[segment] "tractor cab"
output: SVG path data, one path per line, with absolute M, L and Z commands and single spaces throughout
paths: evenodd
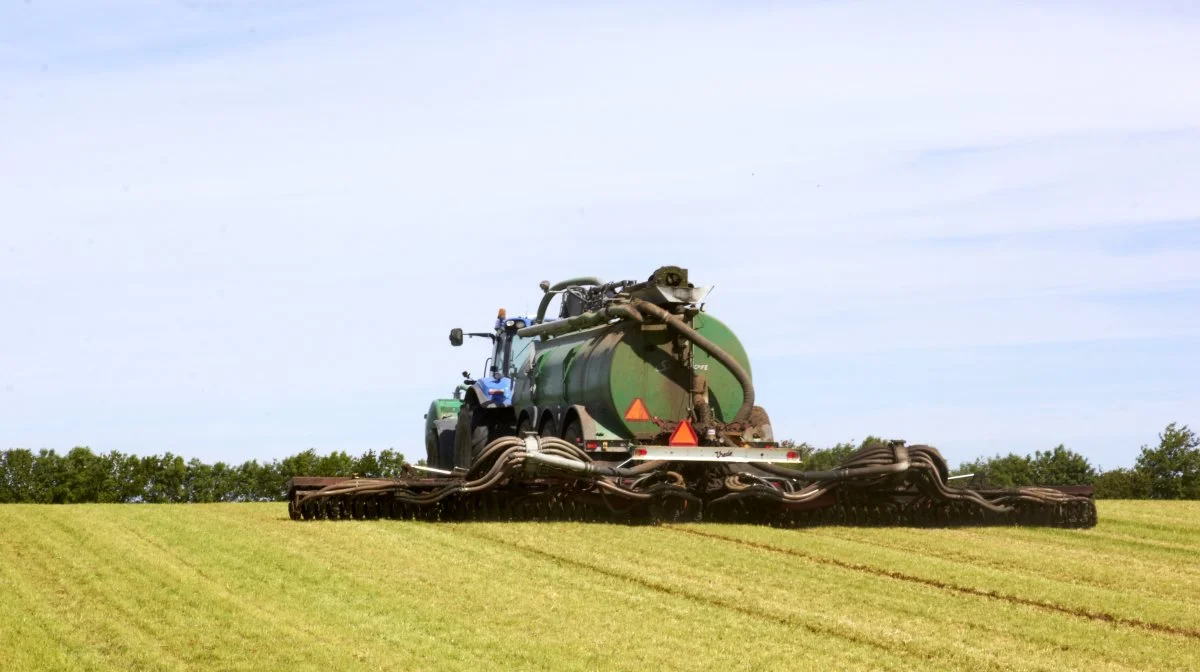
M 463 371 L 464 383 L 474 388 L 481 407 L 511 407 L 513 394 L 513 379 L 519 365 L 523 364 L 523 357 L 531 350 L 530 346 L 534 339 L 517 337 L 517 331 L 531 324 L 532 320 L 526 317 L 507 317 L 505 309 L 501 308 L 498 312 L 493 331 L 464 333 L 462 329 L 456 328 L 450 331 L 450 342 L 455 347 L 463 345 L 464 337 L 488 338 L 493 342 L 492 354 L 485 360 L 483 374 L 473 380 L 468 371 Z

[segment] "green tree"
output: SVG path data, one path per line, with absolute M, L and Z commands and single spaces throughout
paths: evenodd
M 1030 462 L 1032 485 L 1088 485 L 1093 483 L 1097 475 L 1096 470 L 1085 457 L 1068 449 L 1061 444 L 1049 451 L 1036 451 Z
M 282 485 L 272 482 L 271 471 L 267 469 L 256 460 L 250 460 L 243 463 L 233 469 L 234 475 L 229 501 L 245 502 L 254 501 L 262 501 L 266 499 L 277 499 L 280 494 L 268 495 L 264 491 L 282 490 Z
M 252 501 L 275 501 L 283 499 L 286 494 L 285 488 L 287 479 L 281 478 L 277 462 L 260 464 L 253 475 Z
M 1150 497 L 1157 499 L 1200 499 L 1200 440 L 1188 426 L 1178 427 L 1171 422 L 1159 436 L 1159 445 L 1155 449 L 1143 445 L 1135 468 L 1146 475 L 1150 483 Z
M 40 449 L 34 460 L 33 467 L 31 471 L 29 489 L 30 497 L 29 501 L 35 503 L 64 503 L 66 496 L 66 489 L 63 480 L 62 458 L 54 450 Z
M 308 475 L 323 476 L 351 476 L 354 472 L 356 459 L 343 451 L 337 451 L 323 457 L 318 461 L 316 472 Z
M 35 501 L 33 493 L 33 485 L 35 466 L 35 457 L 31 450 L 25 449 L 11 449 L 0 455 L 0 503 L 18 503 Z
M 101 494 L 107 474 L 103 459 L 96 455 L 87 447 L 78 446 L 71 449 L 59 464 L 60 469 L 59 484 L 62 502 L 67 503 L 96 502 L 101 501 Z
M 145 484 L 141 498 L 147 502 L 183 502 L 188 500 L 184 486 L 187 475 L 187 466 L 183 458 L 168 452 L 160 457 L 156 455 L 145 457 L 140 460 L 141 473 L 139 477 L 144 479 Z
M 352 472 L 364 477 L 378 477 L 380 474 L 380 463 L 374 450 L 368 450 L 355 460 Z
M 797 468 L 803 471 L 826 471 L 837 467 L 857 451 L 858 447 L 851 443 L 840 443 L 828 448 L 814 448 L 803 458 L 803 462 L 799 464 Z
M 1033 485 L 1035 478 L 1035 471 L 1031 459 L 1027 456 L 1021 456 L 1014 453 L 1010 453 L 1004 456 L 996 455 L 990 458 L 982 458 L 961 464 L 956 473 L 973 473 L 989 486 L 996 487 L 1017 487 Z
M 310 448 L 298 454 L 284 458 L 278 463 L 278 471 L 281 478 L 285 481 L 296 476 L 314 476 L 325 475 L 318 472 L 321 458 L 317 455 L 316 451 Z
M 198 459 L 194 458 L 188 461 L 184 484 L 184 489 L 187 494 L 186 501 L 191 502 L 207 503 L 218 501 L 223 494 L 217 491 L 216 484 L 213 474 L 213 467 L 202 462 Z
M 1150 497 L 1151 491 L 1151 481 L 1149 476 L 1144 472 L 1134 469 L 1119 468 L 1101 473 L 1094 479 L 1094 496 L 1099 499 L 1146 499 Z
M 386 449 L 381 451 L 378 458 L 379 468 L 378 476 L 384 478 L 398 478 L 403 475 L 404 455 L 392 449 Z
M 116 451 L 112 451 L 102 455 L 96 455 L 99 463 L 97 493 L 96 501 L 104 503 L 117 503 L 126 501 L 127 488 L 123 471 L 125 463 L 125 456 Z

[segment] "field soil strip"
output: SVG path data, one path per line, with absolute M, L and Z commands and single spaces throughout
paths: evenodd
M 635 584 L 643 588 L 667 595 L 734 612 L 746 616 L 774 622 L 786 626 L 797 627 L 818 635 L 828 636 L 888 652 L 889 647 L 883 643 L 867 639 L 816 623 L 806 623 L 786 616 L 752 608 L 733 600 L 727 600 L 713 594 L 709 595 L 654 581 L 642 576 L 630 575 L 598 564 L 581 561 L 566 555 L 560 555 L 520 543 L 506 540 L 484 533 L 478 530 L 465 532 L 482 540 L 517 549 L 531 555 L 558 564 L 571 566 L 596 574 Z
M 1200 639 L 1200 630 L 1153 622 L 1053 603 L 1004 593 L 996 591 L 963 586 L 886 569 L 807 553 L 796 549 L 786 548 L 684 526 L 667 527 L 672 531 L 744 546 L 768 552 L 784 554 L 816 563 L 831 565 L 847 569 L 964 594 L 1048 610 L 1088 619 L 1167 633 L 1193 639 Z
M 913 666 L 919 660 L 938 660 L 942 665 L 1042 669 L 1085 666 L 1094 669 L 1188 668 L 1197 662 L 1195 648 L 1179 647 L 1179 636 L 1134 629 L 1113 630 L 1112 625 L 1018 604 L 1002 603 L 956 594 L 921 584 L 897 584 L 896 580 L 831 566 L 796 563 L 795 559 L 696 537 L 671 541 L 655 537 L 683 537 L 662 528 L 633 530 L 610 527 L 570 534 L 558 525 L 473 525 L 470 532 L 560 558 L 563 563 L 584 563 L 608 574 L 617 573 L 634 583 L 652 579 L 660 588 L 691 593 L 717 592 L 774 617 L 791 618 L 798 623 L 836 623 L 839 635 L 881 642 Z M 791 530 L 763 530 L 767 533 L 790 535 L 804 534 Z M 1188 664 L 1163 664 L 1182 659 Z
M 826 527 L 786 531 L 798 534 L 780 534 L 777 530 L 746 526 L 702 525 L 694 529 L 797 551 L 813 556 L 851 562 L 947 584 L 1098 614 L 1108 614 L 1127 621 L 1164 625 L 1179 631 L 1200 631 L 1200 591 L 1187 571 L 1196 558 L 1181 560 L 1149 551 L 1139 556 L 1122 543 L 1113 545 L 1098 532 L 1019 528 L 973 528 L 942 530 L 920 529 Z M 1167 520 L 1189 521 L 1200 515 L 1200 503 L 1181 503 Z M 1063 547 L 1073 542 L 1078 548 Z

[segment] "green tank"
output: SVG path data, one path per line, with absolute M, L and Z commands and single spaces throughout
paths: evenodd
M 655 271 L 646 282 L 605 283 L 593 278 L 573 279 L 552 287 L 543 282 L 545 295 L 535 318 L 512 335 L 512 356 L 514 381 L 513 416 L 518 434 L 530 431 L 583 443 L 590 450 L 624 450 L 636 445 L 665 444 L 682 422 L 714 442 L 718 436 L 736 436 L 739 441 L 772 441 L 769 423 L 763 410 L 747 404 L 747 391 L 752 395 L 751 365 L 743 346 L 728 325 L 698 307 L 708 290 L 688 284 L 686 269 L 667 265 Z M 559 319 L 547 321 L 544 313 L 556 292 L 563 296 Z
M 526 365 L 533 385 L 518 385 L 514 405 L 525 429 L 536 428 L 540 433 L 573 436 L 577 430 L 585 441 L 650 442 L 664 433 L 664 427 L 692 417 L 693 411 L 707 405 L 715 422 L 729 423 L 744 400 L 743 389 L 732 372 L 708 353 L 679 336 L 665 325 L 625 321 L 513 346 L 522 348 L 517 370 Z M 751 367 L 745 350 L 731 329 L 720 320 L 703 312 L 690 317 L 691 326 L 734 358 L 749 374 Z

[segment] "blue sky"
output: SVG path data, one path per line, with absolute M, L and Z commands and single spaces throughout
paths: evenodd
M 116 0 L 108 3 L 5 3 L 0 16 L 0 447 L 172 452 L 209 460 L 271 459 L 303 450 L 397 448 L 415 459 L 421 454 L 421 417 L 430 400 L 453 389 L 458 371 L 482 365 L 483 350 L 447 346 L 449 327 L 484 328 L 500 305 L 514 312 L 536 307 L 538 281 L 584 274 L 638 278 L 667 262 L 687 266 L 697 282 L 716 285 L 707 307 L 735 327 L 751 353 L 757 387 L 778 434 L 821 446 L 874 434 L 936 445 L 954 463 L 1000 452 L 1026 453 L 1064 443 L 1105 468 L 1128 465 L 1168 422 L 1200 424 L 1200 126 L 1200 16 L 1185 3 L 721 3 L 512 5 Z

